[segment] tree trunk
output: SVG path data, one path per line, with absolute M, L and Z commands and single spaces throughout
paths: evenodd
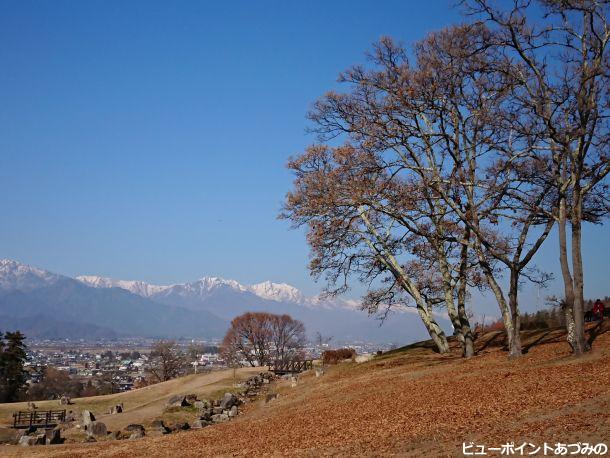
M 435 344 L 439 353 L 445 353 L 449 352 L 449 347 L 446 336 L 443 331 L 434 319 L 432 313 L 428 311 L 427 306 L 423 297 L 415 284 L 406 273 L 403 268 L 391 252 L 387 248 L 383 239 L 375 228 L 371 223 L 364 208 L 360 207 L 359 212 L 362 219 L 379 244 L 383 246 L 383 250 L 378 250 L 372 243 L 368 242 L 371 249 L 378 252 L 381 260 L 388 268 L 404 290 L 412 297 L 416 304 L 417 310 L 431 338 Z
M 468 242 L 470 238 L 470 230 L 466 227 L 464 237 L 464 243 L 461 248 L 460 258 L 459 275 L 457 298 L 458 315 L 459 323 L 464 342 L 463 347 L 463 357 L 469 358 L 475 355 L 474 345 L 474 340 L 468 317 L 466 311 L 465 303 L 466 299 L 468 255 Z
M 439 267 L 443 280 L 443 287 L 445 303 L 450 320 L 454 329 L 454 335 L 456 336 L 462 350 L 463 355 L 466 356 L 466 340 L 463 331 L 459 313 L 455 306 L 453 294 L 452 281 L 448 264 L 441 249 L 438 251 Z
M 497 282 L 494 276 L 493 270 L 489 264 L 485 259 L 481 249 L 479 245 L 475 245 L 476 252 L 479 260 L 479 264 L 483 271 L 489 285 L 496 298 L 501 314 L 507 337 L 507 344 L 509 351 L 509 356 L 513 356 L 517 357 L 521 355 L 521 346 L 519 332 L 515 330 L 517 324 L 514 321 L 514 315 L 511 308 L 507 302 L 500 286 Z M 513 282 L 518 278 L 511 273 L 511 289 L 509 295 L 509 303 L 517 304 L 517 282 Z M 512 288 L 513 283 L 515 283 L 515 287 Z
M 469 358 L 475 355 L 474 344 L 474 340 L 472 332 L 466 312 L 465 306 L 464 302 L 459 301 L 458 304 L 458 314 L 460 321 L 461 330 L 461 334 L 463 337 L 463 357 Z
M 576 351 L 576 340 L 574 314 L 574 288 L 573 279 L 570 270 L 567 252 L 567 239 L 566 202 L 565 197 L 561 197 L 559 207 L 558 229 L 559 237 L 559 255 L 561 268 L 564 285 L 564 298 L 562 306 L 562 311 L 564 315 L 568 342 L 574 352 Z
M 416 307 L 421 319 L 437 349 L 438 353 L 443 354 L 449 352 L 449 345 L 445 333 L 436 322 L 433 317 L 429 312 L 421 299 L 416 301 Z
M 589 349 L 585 339 L 584 326 L 584 279 L 582 261 L 581 240 L 582 234 L 581 230 L 582 222 L 582 196 L 578 184 L 574 189 L 571 232 L 572 236 L 572 259 L 574 286 L 574 302 L 573 306 L 574 324 L 574 354 L 581 355 Z
M 513 269 L 510 274 L 509 300 L 510 320 L 510 329 L 506 328 L 508 340 L 509 357 L 514 358 L 522 356 L 522 349 L 520 335 L 520 317 L 518 305 L 518 279 L 519 273 Z

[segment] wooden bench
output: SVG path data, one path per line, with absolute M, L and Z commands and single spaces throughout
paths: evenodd
M 66 415 L 66 410 L 53 410 L 43 411 L 34 410 L 30 411 L 19 411 L 13 413 L 13 428 L 18 429 L 24 429 L 32 427 L 35 428 L 52 428 L 65 421 Z

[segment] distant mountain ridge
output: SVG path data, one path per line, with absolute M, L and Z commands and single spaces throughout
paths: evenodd
M 203 335 L 218 338 L 225 332 L 227 324 L 225 320 L 205 310 L 194 311 L 179 307 L 159 303 L 120 288 L 94 288 L 72 278 L 29 266 L 10 260 L 0 260 L 0 316 L 6 317 L 0 321 L 0 327 L 15 326 L 31 330 L 30 335 L 43 338 L 55 338 L 63 333 L 65 337 L 84 338 L 88 335 L 99 337 L 133 336 L 152 337 L 193 337 Z M 54 323 L 51 328 L 45 324 Z
M 24 329 L 30 329 L 33 336 L 53 338 L 65 332 L 67 337 L 89 335 L 113 337 L 123 336 L 209 338 L 221 338 L 234 317 L 247 311 L 262 311 L 288 314 L 304 322 L 310 336 L 316 332 L 335 337 L 335 341 L 408 342 L 426 337 L 424 328 L 413 313 L 391 313 L 383 326 L 359 310 L 357 301 L 338 298 L 308 297 L 291 285 L 266 281 L 251 285 L 244 285 L 236 281 L 215 277 L 203 277 L 192 282 L 167 285 L 157 285 L 135 280 L 121 280 L 91 275 L 84 275 L 72 278 L 9 260 L 0 260 L 0 320 L 0 328 L 5 321 L 13 327 L 21 322 Z
M 155 285 L 137 280 L 118 280 L 111 278 L 92 275 L 79 275 L 75 279 L 95 288 L 121 288 L 139 296 L 161 300 L 165 297 L 178 296 L 202 299 L 211 295 L 218 289 L 228 289 L 242 293 L 250 293 L 262 299 L 278 302 L 291 303 L 313 308 L 338 308 L 357 309 L 359 304 L 355 301 L 338 298 L 329 299 L 318 296 L 307 297 L 298 289 L 286 283 L 276 283 L 269 281 L 248 285 L 244 285 L 235 280 L 229 280 L 218 277 L 203 277 L 192 282 L 180 283 L 168 285 Z
M 204 277 L 192 282 L 167 285 L 155 285 L 136 280 L 118 280 L 104 277 L 89 275 L 82 275 L 74 278 L 90 286 L 98 288 L 107 288 L 118 287 L 144 297 L 158 297 L 167 296 L 173 293 L 195 295 L 205 297 L 215 290 L 221 288 L 228 288 L 241 292 L 249 292 L 261 298 L 278 302 L 287 302 L 305 305 L 318 306 L 322 303 L 318 297 L 306 297 L 302 292 L 292 285 L 267 281 L 251 285 L 244 285 L 234 280 L 229 280 L 218 277 Z M 352 305 L 351 301 L 337 300 L 332 302 L 336 305 Z
M 24 291 L 35 289 L 40 287 L 50 285 L 58 281 L 62 278 L 68 278 L 40 269 L 22 264 L 16 261 L 7 259 L 0 259 L 0 289 L 16 289 Z

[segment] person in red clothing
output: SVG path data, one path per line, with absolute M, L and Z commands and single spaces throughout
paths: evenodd
M 601 321 L 602 320 L 603 320 L 605 306 L 604 305 L 600 299 L 598 299 L 594 304 L 592 311 L 594 316 Z

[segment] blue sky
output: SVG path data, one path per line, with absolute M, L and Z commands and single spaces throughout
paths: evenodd
M 364 53 L 381 35 L 390 35 L 408 44 L 424 37 L 426 33 L 461 20 L 449 1 L 408 2 L 404 1 L 126 2 L 40 2 L 0 1 L 0 164 L 0 255 L 69 275 L 92 274 L 162 283 L 179 282 L 213 274 L 247 283 L 269 279 L 291 283 L 311 294 L 321 289 L 309 278 L 306 268 L 308 250 L 302 232 L 290 230 L 287 222 L 275 219 L 292 178 L 284 166 L 289 156 L 302 150 L 313 138 L 305 133 L 307 109 L 315 99 L 336 85 L 336 75 L 350 65 L 364 60 Z M 610 294 L 606 284 L 609 270 L 600 253 L 610 253 L 608 226 L 586 231 L 587 295 Z M 538 261 L 542 267 L 557 271 L 554 238 L 544 248 Z

